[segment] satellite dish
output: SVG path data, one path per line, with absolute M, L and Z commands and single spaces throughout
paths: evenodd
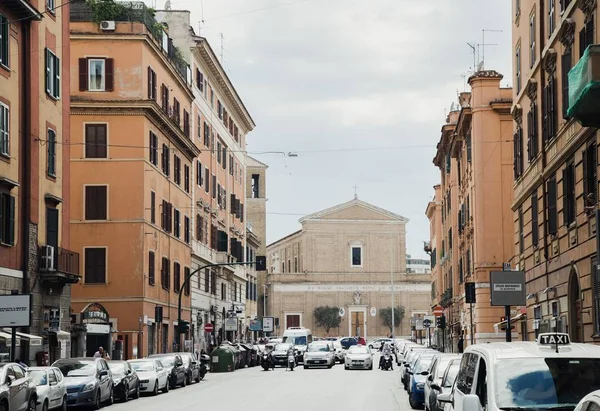
M 484 62 L 482 61 L 478 64 L 477 69 L 478 72 L 483 70 L 484 68 Z
M 165 10 L 171 10 L 171 4 L 170 0 L 167 0 L 165 3 L 165 7 L 164 5 Z

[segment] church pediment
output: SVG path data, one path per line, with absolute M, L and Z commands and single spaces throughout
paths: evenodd
M 307 216 L 300 219 L 301 223 L 306 221 L 315 220 L 347 220 L 370 221 L 384 221 L 409 222 L 406 218 L 386 210 L 360 200 L 355 199 L 351 201 Z

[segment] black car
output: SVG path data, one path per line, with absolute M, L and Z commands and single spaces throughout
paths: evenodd
M 114 388 L 114 395 L 125 403 L 132 397 L 137 399 L 140 395 L 140 381 L 136 372 L 132 369 L 130 364 L 126 361 L 113 360 L 107 362 L 112 373 L 112 377 Z
M 167 370 L 169 374 L 169 382 L 170 388 L 174 389 L 178 386 L 185 387 L 187 384 L 186 371 L 182 357 L 178 354 L 170 353 L 165 353 L 163 354 L 154 354 L 149 356 L 149 358 L 155 358 L 160 360 L 163 365 Z
M 191 385 L 193 381 L 198 382 L 202 379 L 200 368 L 200 364 L 195 354 L 188 352 L 179 352 L 175 354 L 180 355 L 183 361 L 183 365 L 186 371 L 186 383 Z

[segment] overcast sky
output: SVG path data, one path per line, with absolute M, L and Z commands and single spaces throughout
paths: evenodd
M 424 212 L 441 175 L 432 162 L 446 113 L 465 83 L 473 64 L 473 54 L 467 43 L 482 43 L 482 29 L 503 31 L 485 33 L 485 68 L 494 69 L 504 74 L 503 86 L 512 85 L 511 64 L 511 1 L 504 0 L 202 0 L 171 0 L 172 8 L 191 10 L 193 25 L 197 33 L 200 20 L 204 20 L 201 35 L 208 39 L 216 53 L 221 54 L 221 32 L 224 38 L 224 66 L 258 126 L 248 137 L 248 150 L 253 153 L 267 151 L 298 152 L 298 158 L 289 158 L 279 154 L 255 154 L 256 158 L 270 165 L 267 177 L 267 239 L 270 243 L 300 228 L 298 220 L 301 216 L 353 199 L 355 183 L 360 199 L 407 217 L 407 252 L 415 256 L 424 256 L 422 241 L 429 238 L 429 224 Z M 164 8 L 164 0 L 154 0 L 158 10 Z

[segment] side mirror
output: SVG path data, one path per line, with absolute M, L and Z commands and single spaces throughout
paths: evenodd
M 127 374 L 131 374 L 132 372 L 132 370 L 127 370 Z
M 437 400 L 439 403 L 443 404 L 448 403 L 452 403 L 451 394 L 450 392 L 446 393 L 445 393 L 438 395 Z
M 99 374 L 100 377 L 108 376 L 108 370 L 101 370 Z
M 439 391 L 441 391 L 441 387 L 437 384 L 436 383 L 432 383 L 430 386 L 432 390 L 433 389 Z
M 409 371 L 407 371 L 407 374 L 411 375 L 415 374 L 413 372 Z
M 470 395 L 466 395 L 463 397 L 462 408 L 464 410 L 476 410 L 481 408 L 480 400 L 478 396 L 474 394 L 468 394 Z
M 433 375 L 429 375 L 427 379 L 428 381 L 432 382 L 433 380 Z
M 175 365 L 178 366 L 183 366 L 183 361 L 179 360 L 177 361 L 176 361 Z
M 422 377 L 423 376 L 425 376 L 429 375 L 429 372 L 428 371 L 425 371 L 421 372 Z
M 193 365 L 197 365 L 197 360 L 196 362 L 195 360 L 190 363 Z
M 5 381 L 6 385 L 10 386 L 14 382 L 15 378 L 14 376 L 9 375 L 7 376 Z

